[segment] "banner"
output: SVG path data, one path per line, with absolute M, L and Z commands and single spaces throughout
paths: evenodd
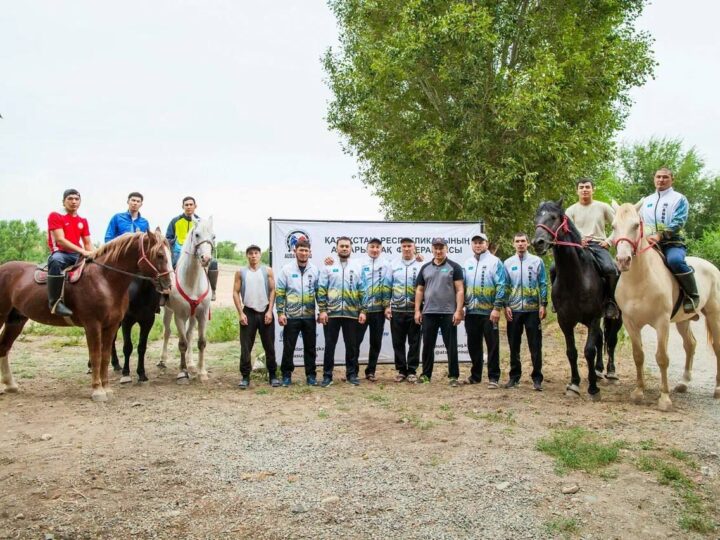
M 336 248 L 336 237 L 346 236 L 352 239 L 352 252 L 351 259 L 365 256 L 368 240 L 378 237 L 382 242 L 382 257 L 393 260 L 401 257 L 400 239 L 406 236 L 415 240 L 417 253 L 422 254 L 425 263 L 432 261 L 431 242 L 434 237 L 445 237 L 448 242 L 448 257 L 462 266 L 466 259 L 472 255 L 470 238 L 484 229 L 483 222 L 407 222 L 349 221 L 278 220 L 270 218 L 270 249 L 271 265 L 276 273 L 286 264 L 294 261 L 293 246 L 301 237 L 309 240 L 311 247 L 311 262 L 321 269 L 327 256 L 337 259 Z M 379 363 L 393 363 L 394 359 L 389 322 L 386 321 Z M 460 361 L 469 361 L 464 323 L 458 325 L 458 351 Z M 317 325 L 317 362 L 321 372 L 324 352 L 324 335 L 322 325 Z M 434 359 L 439 362 L 447 362 L 447 353 L 439 334 Z M 360 364 L 367 363 L 369 344 L 369 331 L 360 347 Z M 335 365 L 344 365 L 344 343 L 340 337 L 335 353 Z M 299 337 L 294 356 L 294 365 L 303 366 L 302 337 Z M 282 349 L 283 328 L 276 324 L 276 350 L 279 358 Z

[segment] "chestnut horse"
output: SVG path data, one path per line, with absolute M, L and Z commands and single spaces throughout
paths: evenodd
M 82 326 L 85 331 L 92 371 L 92 400 L 106 401 L 111 390 L 108 385 L 108 369 L 113 341 L 128 306 L 128 288 L 133 278 L 139 275 L 155 281 L 159 289 L 167 290 L 171 287 L 168 243 L 158 228 L 154 233 L 128 233 L 106 244 L 94 252 L 85 267 L 82 278 L 74 284 L 66 283 L 64 295 L 66 304 L 73 312 L 73 316 L 67 319 L 50 313 L 48 303 L 46 286 L 37 284 L 34 279 L 36 264 L 11 261 L 0 266 L 0 324 L 3 329 L 0 335 L 0 372 L 2 384 L 6 392 L 15 392 L 19 389 L 10 369 L 9 351 L 29 319 L 52 326 Z

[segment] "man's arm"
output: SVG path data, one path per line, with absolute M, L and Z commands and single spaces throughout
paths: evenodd
M 274 274 L 272 268 L 268 267 L 267 269 L 268 275 L 268 286 L 269 290 L 268 307 L 265 314 L 264 321 L 266 325 L 271 324 L 273 320 L 273 308 L 275 303 L 276 297 L 276 286 Z
M 548 294 L 547 279 L 545 267 L 544 262 L 540 260 L 537 277 L 538 277 L 539 289 L 539 302 L 540 306 L 539 311 L 540 319 L 544 319 L 546 314 L 546 307 L 548 303 Z
M 175 218 L 170 221 L 165 235 L 167 239 L 171 249 L 172 249 L 175 243 L 176 238 L 175 231 L 175 226 L 176 220 Z
M 454 281 L 456 309 L 453 315 L 452 321 L 454 325 L 458 325 L 463 319 L 464 293 L 464 283 L 461 274 L 461 278 Z
M 415 313 L 414 317 L 417 324 L 422 324 L 422 315 L 421 308 L 424 296 L 424 285 L 420 285 L 416 285 L 415 300 Z
M 117 237 L 117 226 L 116 222 L 117 218 L 117 214 L 111 218 L 111 219 L 108 225 L 105 236 L 104 240 L 105 244 Z
M 329 275 L 324 268 L 320 271 L 316 297 L 319 313 L 318 322 L 322 324 L 327 324 L 328 317 L 327 313 L 328 303 L 328 297 Z
M 243 308 L 244 308 L 244 304 L 241 293 L 242 280 L 240 271 L 236 271 L 234 280 L 233 291 L 233 299 L 236 309 L 238 313 L 241 325 L 248 325 L 247 317 L 244 313 Z
M 90 244 L 90 249 L 81 247 L 74 244 L 65 238 L 64 231 L 61 229 L 55 229 L 50 231 L 53 239 L 56 245 L 66 251 L 78 253 L 84 256 L 89 256 L 92 249 L 92 244 Z M 83 239 L 84 246 L 86 245 L 84 237 Z

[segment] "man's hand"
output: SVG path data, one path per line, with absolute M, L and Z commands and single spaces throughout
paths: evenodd
M 540 306 L 539 311 L 539 316 L 542 321 L 546 316 L 546 309 L 544 306 Z
M 421 323 L 422 325 L 422 318 L 423 320 L 422 313 L 416 309 L 414 317 L 416 324 L 420 325 Z
M 489 318 L 491 322 L 493 325 L 497 325 L 498 322 L 500 318 L 500 310 L 496 308 L 491 311 Z
M 599 243 L 600 247 L 604 248 L 605 249 L 609 249 L 610 245 L 608 241 L 604 240 L 600 242 Z
M 385 317 L 387 320 L 391 320 L 392 318 L 392 311 L 391 307 L 387 307 L 384 312 L 385 316 Z
M 286 326 L 287 322 L 287 318 L 286 315 L 282 314 L 280 315 L 278 315 L 278 322 L 280 326 Z
M 264 324 L 267 325 L 271 324 L 273 321 L 273 314 L 271 310 L 269 310 L 265 313 L 264 320 Z
M 464 318 L 463 316 L 463 312 L 462 308 L 458 310 L 453 314 L 452 321 L 453 325 L 457 326 L 458 325 L 462 322 Z
M 660 233 L 657 233 L 650 235 L 647 237 L 648 241 L 652 244 L 655 244 L 660 242 L 662 238 L 662 234 Z
M 510 307 L 505 307 L 505 317 L 508 321 L 512 321 L 513 320 L 512 311 Z
M 587 247 L 589 243 L 589 237 L 583 237 L 581 240 L 581 244 L 583 247 Z
M 324 264 L 328 266 L 332 266 L 334 264 L 334 260 L 332 257 L 328 256 L 324 259 Z
M 422 254 L 418 253 L 417 253 L 415 257 L 415 261 L 418 262 L 422 262 L 424 261 L 424 257 Z
M 247 326 L 248 324 L 248 320 L 247 315 L 243 312 L 244 313 L 240 313 L 240 324 L 244 326 Z
M 318 317 L 318 323 L 325 325 L 328 323 L 328 314 L 325 312 L 321 312 Z
M 358 320 L 359 324 L 365 324 L 367 319 L 367 317 L 365 313 L 360 313 Z

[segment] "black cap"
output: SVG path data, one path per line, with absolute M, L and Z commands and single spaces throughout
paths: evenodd
M 479 233 L 479 234 L 474 235 L 471 240 L 472 241 L 479 240 L 488 241 L 488 237 L 483 233 Z
M 374 237 L 375 238 L 371 238 L 368 242 L 368 246 L 370 244 L 376 243 L 382 245 L 382 241 L 378 238 Z
M 442 237 L 436 237 L 432 239 L 432 244 L 433 246 L 438 245 L 442 245 L 447 246 L 448 243 L 446 239 Z
M 69 196 L 74 195 L 78 195 L 76 196 L 80 197 L 80 194 L 78 190 L 74 189 L 66 189 L 63 193 L 63 201 Z
M 252 244 L 248 246 L 245 251 L 246 254 L 253 250 L 262 251 L 260 247 L 254 244 Z
M 415 240 L 409 237 L 404 237 L 400 239 L 400 244 L 409 242 L 411 243 L 415 243 Z

